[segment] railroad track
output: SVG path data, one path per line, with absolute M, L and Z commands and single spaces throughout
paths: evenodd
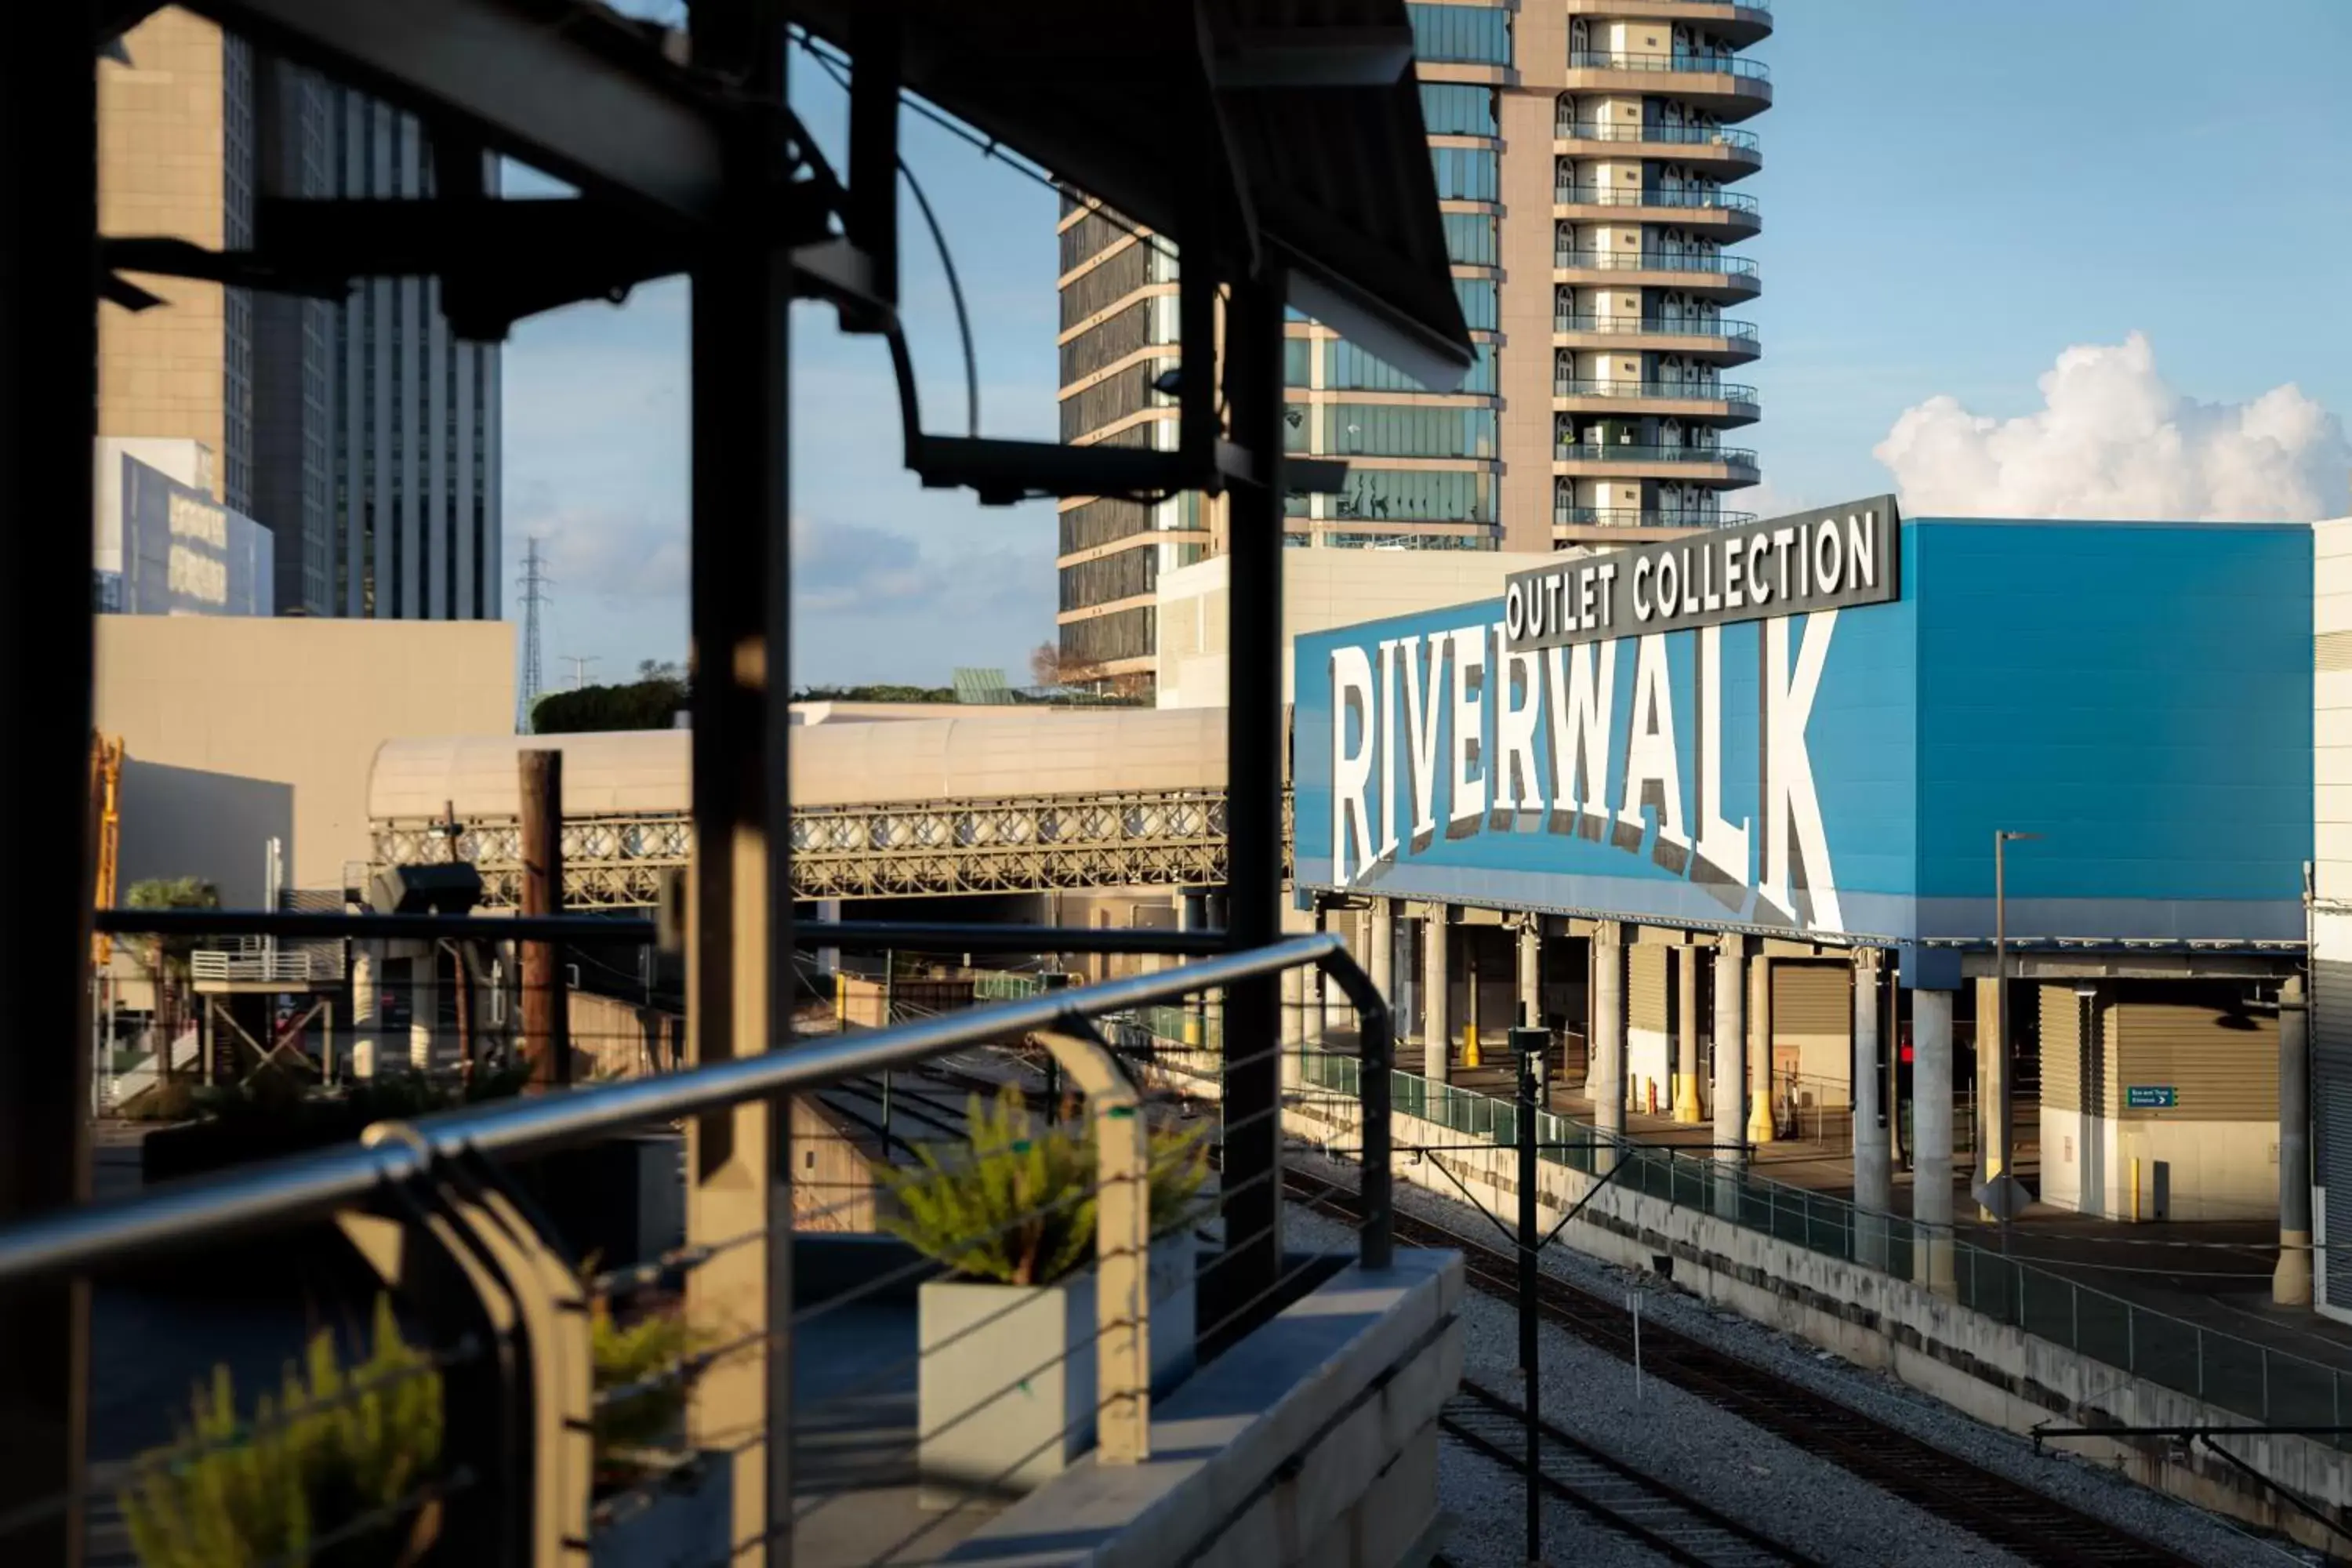
M 1686 1568 L 1812 1568 L 1817 1562 L 1620 1460 L 1539 1416 L 1538 1480 L 1546 1492 L 1573 1506 L 1598 1523 Z M 1525 1476 L 1525 1408 L 1505 1395 L 1466 1378 L 1440 1417 L 1441 1431 L 1461 1447 Z
M 1934 1446 L 1780 1375 L 1677 1332 L 1653 1319 L 1642 1325 L 1642 1369 L 1741 1418 L 2041 1568 L 2196 1568 L 2190 1559 Z M 1540 1274 L 1538 1310 L 1545 1319 L 1622 1360 L 1632 1359 L 1633 1322 L 1627 1309 L 1555 1276 Z M 1460 1250 L 1472 1285 L 1494 1296 L 1517 1300 L 1517 1264 L 1512 1252 L 1488 1240 L 1401 1211 L 1393 1218 L 1399 1241 Z M 1285 1189 L 1291 1199 L 1354 1224 L 1360 1213 L 1354 1189 L 1286 1167 Z

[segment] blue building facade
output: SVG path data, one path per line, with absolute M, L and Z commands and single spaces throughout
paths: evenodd
M 1899 593 L 1885 601 L 1521 651 L 1502 600 L 1369 623 L 1297 639 L 1293 744 L 1299 897 L 1339 892 L 1896 943 L 1976 943 L 1992 936 L 1995 831 L 2039 835 L 2007 853 L 2008 931 L 2029 941 L 2300 942 L 2304 868 L 2312 856 L 2312 537 L 2304 525 L 2053 522 L 1924 518 L 1899 524 Z

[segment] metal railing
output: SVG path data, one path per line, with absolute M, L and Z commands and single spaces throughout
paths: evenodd
M 1748 258 L 1711 254 L 1647 250 L 1611 250 L 1560 248 L 1555 252 L 1555 268 L 1601 270 L 1687 271 L 1755 279 L 1759 275 L 1758 264 Z
M 1698 384 L 1681 382 L 1606 381 L 1559 375 L 1555 377 L 1555 395 L 1600 397 L 1612 399 L 1717 402 L 1755 407 L 1758 404 L 1757 388 L 1742 384 Z
M 1555 331 L 1612 335 L 1643 335 L 1723 339 L 1748 344 L 1755 343 L 1759 333 L 1753 322 L 1721 319 L 1677 319 L 1670 321 L 1655 318 L 1593 315 L 1571 312 L 1555 312 Z
M 245 1356 L 247 1372 L 290 1358 L 307 1368 L 301 1407 L 249 1415 L 227 1393 L 199 1394 L 194 1436 L 158 1447 L 95 1453 L 80 1489 L 0 1515 L 0 1562 L 12 1533 L 74 1511 L 121 1510 L 132 1531 L 163 1530 L 227 1468 L 286 1479 L 314 1458 L 346 1406 L 400 1443 L 397 1488 L 342 1521 L 320 1520 L 309 1547 L 382 1531 L 456 1562 L 549 1564 L 599 1561 L 640 1514 L 694 1499 L 719 1509 L 718 1561 L 743 1549 L 724 1489 L 704 1485 L 751 1448 L 780 1456 L 807 1429 L 835 1435 L 876 1398 L 874 1386 L 822 1378 L 789 1394 L 761 1368 L 864 1317 L 839 1309 L 943 1277 L 951 1258 L 1085 1204 L 1092 1257 L 1093 1328 L 1015 1366 L 1035 1346 L 987 1331 L 1011 1306 L 918 1342 L 887 1373 L 913 1386 L 915 1365 L 950 1352 L 984 1363 L 944 1416 L 925 1397 L 919 1438 L 888 1457 L 891 1483 L 912 1462 L 931 1484 L 992 1497 L 1025 1457 L 993 1446 L 1003 1405 L 1029 1378 L 1084 1354 L 1095 1395 L 1036 1436 L 1059 1464 L 1091 1447 L 1101 1463 L 1134 1462 L 1149 1454 L 1149 1402 L 1164 1349 L 1242 1332 L 1306 1278 L 1297 1265 L 1213 1322 L 1195 1320 L 1192 1284 L 1255 1238 L 1239 1238 L 1195 1270 L 1191 1245 L 1173 1252 L 1182 1281 L 1163 1276 L 1162 1219 L 1160 1174 L 1199 1148 L 1115 1067 L 1095 1019 L 1118 1037 L 1168 1016 L 1182 1039 L 1183 998 L 1318 969 L 1353 1008 L 1370 1081 L 1385 1086 L 1391 1038 L 1386 1005 L 1333 934 L 1205 955 L 1160 973 L 1066 988 L 676 1070 L 377 1122 L 332 1144 L 0 1226 L 0 1291 L 81 1277 L 106 1289 L 137 1279 L 154 1399 L 177 1407 L 200 1346 L 163 1366 L 178 1342 L 172 1302 L 230 1258 L 314 1256 L 340 1232 L 378 1276 L 373 1355 L 361 1361 L 337 1333 Z M 1010 1043 L 1051 1054 L 1042 1113 L 1013 1105 L 1010 1137 L 1054 1139 L 1060 1086 L 1084 1093 L 1091 1132 L 1059 1135 L 1081 1178 L 995 1228 L 886 1251 L 850 1285 L 797 1291 L 777 1251 L 794 1231 L 826 1230 L 833 1207 L 796 1162 L 779 1165 L 769 1222 L 591 1271 L 550 1162 L 612 1149 L 615 1136 L 676 1128 L 741 1108 L 809 1100 L 856 1100 L 879 1074 L 885 1154 L 918 1120 L 986 1155 L 982 1131 L 947 1122 L 938 1100 L 891 1099 L 890 1079 Z M 107 925 L 207 934 L 243 918 L 276 937 L 338 924 L 354 937 L 573 939 L 652 935 L 652 922 L 571 917 L 511 919 L 109 911 Z M 982 951 L 1205 951 L 1223 933 L 809 924 L 793 932 L 803 946 L 943 943 Z M 1391 1262 L 1385 1106 L 1366 1099 L 1367 1203 L 1358 1255 L 1372 1269 Z M 768 1514 L 761 1539 L 884 1482 L 821 1465 L 793 1479 L 793 1518 Z M 756 1413 L 721 1447 L 686 1415 L 689 1390 Z M 129 1348 L 102 1324 L 95 1359 L 121 1377 Z M 871 1215 L 903 1187 L 869 1176 L 858 1199 Z M 971 1088 L 1035 1089 L 1036 1074 L 1007 1068 Z M 1225 1072 L 1280 1056 L 1271 1039 Z M 1279 1107 L 1219 1124 L 1228 1139 Z M 936 1517 L 908 1510 L 911 1541 Z M 1246 1181 L 1279 1183 L 1278 1165 Z
M 1769 69 L 1760 62 L 1727 52 L 1685 53 L 1578 50 L 1570 51 L 1568 63 L 1571 68 L 1622 70 L 1644 72 L 1722 74 L 1760 82 L 1769 81 Z
M 282 984 L 299 988 L 313 983 L 339 981 L 344 977 L 345 963 L 341 949 L 307 944 L 284 946 L 253 939 L 232 947 L 201 947 L 187 956 L 193 979 L 234 984 Z
M 1556 503 L 1554 523 L 1568 526 L 1586 526 L 1696 529 L 1737 526 L 1756 521 L 1757 514 L 1746 511 L 1723 511 L 1713 513 L 1690 513 L 1648 509 L 1583 508 Z
M 1721 447 L 1641 445 L 1562 441 L 1556 445 L 1556 460 L 1651 464 L 1721 464 L 1727 467 L 1754 468 L 1757 454 L 1751 449 Z
M 1743 153 L 1760 153 L 1760 141 L 1756 133 L 1731 128 L 1679 125 L 1591 122 L 1559 120 L 1555 122 L 1555 139 L 1613 142 L 1629 142 L 1691 146 L 1718 146 Z
M 2102 1363 L 2249 1419 L 2282 1426 L 2343 1426 L 2352 1415 L 2352 1373 L 2179 1318 L 2080 1281 L 2022 1257 L 2006 1256 L 1903 1215 L 1863 1210 L 1847 1201 L 1774 1181 L 1713 1157 L 1611 1137 L 1580 1121 L 1539 1111 L 1540 1159 L 1590 1175 L 1613 1163 L 1615 1184 L 1647 1198 L 1695 1210 L 1792 1246 L 1899 1279 L 1924 1280 L 1927 1269 L 1948 1270 L 1949 1288 L 1958 1305 Z M 1507 1147 L 1516 1141 L 1515 1103 L 1394 1069 L 1388 1096 L 1394 1114 L 1430 1121 L 1463 1136 Z M 1357 1096 L 1364 1080 L 1360 1063 L 1309 1047 L 1300 1068 L 1304 1082 L 1342 1097 Z M 2352 1434 L 2324 1439 L 2352 1450 Z
M 1758 199 L 1742 193 L 1698 188 L 1615 188 L 1559 183 L 1555 185 L 1555 204 L 1613 207 L 1641 207 L 1687 210 L 1718 210 L 1752 216 L 1759 211 Z

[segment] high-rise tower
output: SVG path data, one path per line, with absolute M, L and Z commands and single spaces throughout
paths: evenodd
M 1755 263 L 1729 250 L 1761 227 L 1755 198 L 1729 187 L 1761 168 L 1758 138 L 1738 125 L 1770 105 L 1769 73 L 1743 52 L 1771 33 L 1769 5 L 1706 0 L 1521 0 L 1520 5 L 1416 3 L 1411 3 L 1425 127 L 1458 293 L 1480 357 L 1460 390 L 1435 395 L 1322 325 L 1296 317 L 1288 330 L 1286 380 L 1293 451 L 1346 458 L 1349 475 L 1340 494 L 1291 499 L 1286 538 L 1292 545 L 1477 550 L 1600 546 L 1741 520 L 1719 498 L 1759 479 L 1754 454 L 1724 439 L 1759 416 L 1755 390 L 1726 376 L 1759 353 L 1754 326 L 1726 313 L 1760 291 Z M 1076 196 L 1065 196 L 1061 230 L 1061 435 L 1067 441 L 1172 446 L 1176 408 L 1152 384 L 1175 363 L 1177 264 L 1174 246 Z M 1108 683 L 1148 684 L 1157 642 L 1153 597 L 1158 574 L 1222 550 L 1221 507 L 1189 494 L 1154 506 L 1099 499 L 1066 502 L 1059 517 L 1060 644 L 1065 668 Z
M 341 304 L 182 279 L 141 279 L 164 304 L 136 314 L 108 304 L 100 310 L 100 433 L 111 437 L 195 440 L 215 453 L 215 499 L 271 530 L 278 613 L 409 618 L 498 618 L 501 613 L 499 348 L 454 340 L 439 310 L 436 279 L 363 279 Z M 212 249 L 250 245 L 257 202 L 271 197 L 422 197 L 435 187 L 435 153 L 417 120 L 254 47 L 205 18 L 168 6 L 147 17 L 123 37 L 127 58 L 100 65 L 101 226 L 108 234 L 176 237 Z M 483 157 L 482 184 L 497 189 L 497 161 Z

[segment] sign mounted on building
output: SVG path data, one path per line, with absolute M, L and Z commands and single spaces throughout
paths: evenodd
M 2310 531 L 2290 525 L 1902 521 L 1881 497 L 1702 537 L 1544 561 L 1496 598 L 1299 637 L 1295 658 L 1296 868 L 1299 887 L 1496 909 L 1538 909 L 1678 925 L 1774 929 L 1885 941 L 1989 941 L 1993 931 L 1991 832 L 2021 824 L 2044 836 L 2028 867 L 2010 863 L 2009 930 L 2032 938 L 2292 941 L 2302 933 L 2301 867 L 2310 855 Z
M 1617 637 L 1669 632 L 1896 601 L 1900 598 L 1899 518 L 1895 497 L 1883 497 L 1710 532 L 1706 535 L 1580 558 L 1508 578 L 1504 596 L 1503 647 L 1522 653 Z
M 2126 1109 L 2176 1109 L 2178 1105 L 2178 1091 L 2175 1086 L 2126 1085 Z

